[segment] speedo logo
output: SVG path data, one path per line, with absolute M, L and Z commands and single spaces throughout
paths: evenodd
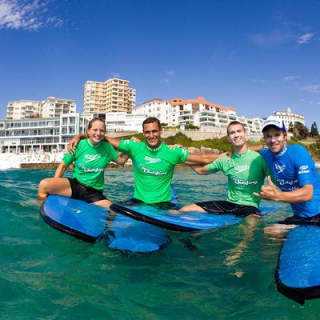
M 248 170 L 249 169 L 249 165 L 240 165 L 242 166 L 237 166 L 235 169 L 235 170 L 237 174 Z
M 303 165 L 299 167 L 299 171 L 298 174 L 305 174 L 310 172 L 309 167 L 308 165 Z
M 90 162 L 95 161 L 95 160 L 100 158 L 100 155 L 99 154 L 93 155 L 86 154 L 85 156 L 85 160 L 88 162 Z
M 148 156 L 145 156 L 144 158 L 147 162 L 148 164 L 152 164 L 161 162 L 161 159 L 157 158 L 152 158 Z

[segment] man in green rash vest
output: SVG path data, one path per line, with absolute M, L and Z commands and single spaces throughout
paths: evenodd
M 180 147 L 170 148 L 165 143 L 161 142 L 161 126 L 160 122 L 157 118 L 151 117 L 144 120 L 143 125 L 143 134 L 146 140 L 142 142 L 136 142 L 132 140 L 126 140 L 117 138 L 105 137 L 106 140 L 117 149 L 132 158 L 134 179 L 134 198 L 148 204 L 162 203 L 171 201 L 171 195 L 170 188 L 175 165 L 181 163 L 202 165 L 207 164 L 218 158 L 220 155 L 212 154 L 193 154 Z M 80 137 L 78 135 L 70 145 L 75 146 Z
M 221 171 L 228 177 L 228 186 L 227 199 L 222 201 L 213 200 L 215 201 L 200 202 L 182 207 L 179 212 L 197 211 L 200 212 L 209 212 L 218 214 L 225 213 L 231 213 L 240 216 L 246 216 L 253 213 L 259 213 L 259 208 L 260 198 L 253 193 L 259 191 L 264 183 L 265 177 L 270 174 L 267 165 L 262 156 L 258 153 L 248 149 L 247 143 L 247 134 L 243 125 L 235 120 L 228 125 L 227 130 L 228 140 L 231 144 L 233 153 L 231 157 L 227 156 L 220 158 L 209 164 L 204 166 L 191 166 L 194 171 L 199 174 L 209 174 Z
M 210 154 L 193 154 L 180 147 L 170 148 L 165 143 L 161 142 L 161 126 L 160 122 L 157 118 L 151 117 L 144 120 L 143 125 L 143 134 L 145 138 L 145 142 L 136 142 L 132 140 L 123 140 L 107 137 L 107 141 L 117 149 L 126 154 L 132 159 L 133 165 L 133 170 L 135 186 L 134 193 L 134 198 L 148 204 L 151 204 L 171 201 L 171 196 L 170 189 L 175 165 L 179 163 L 194 164 L 206 164 L 218 158 L 220 155 Z
M 254 232 L 259 216 L 259 208 L 260 198 L 253 193 L 260 191 L 265 179 L 270 173 L 267 165 L 262 156 L 258 153 L 248 149 L 247 142 L 247 134 L 243 124 L 237 121 L 232 121 L 227 128 L 227 135 L 229 143 L 231 144 L 233 153 L 231 157 L 227 155 L 205 166 L 191 166 L 194 171 L 199 174 L 209 174 L 221 171 L 227 176 L 228 180 L 227 200 L 216 200 L 196 203 L 184 206 L 178 211 L 172 211 L 175 213 L 183 213 L 192 211 L 203 212 L 209 212 L 217 214 L 233 214 L 243 217 L 247 216 L 248 227 L 244 231 L 244 237 L 240 242 L 236 248 L 232 249 L 231 253 L 226 259 L 225 263 L 232 266 L 239 259 L 249 240 Z M 235 272 L 236 276 L 240 277 L 243 272 Z

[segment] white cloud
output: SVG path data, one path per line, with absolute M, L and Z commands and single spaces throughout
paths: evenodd
M 175 71 L 167 71 L 164 73 L 168 76 L 172 76 L 175 75 Z
M 268 34 L 254 34 L 249 36 L 249 40 L 255 44 L 256 45 L 263 47 L 271 47 L 280 45 L 285 44 L 291 41 L 294 37 L 293 33 L 289 32 L 273 31 L 272 33 Z
M 304 87 L 303 90 L 308 92 L 313 93 L 320 94 L 320 84 L 316 84 L 312 85 L 309 85 Z
M 34 0 L 30 1 L 26 0 L 0 0 L 0 29 L 12 29 L 16 30 L 21 29 L 32 30 L 36 30 L 47 25 L 52 25 L 58 27 L 62 25 L 62 19 L 55 17 L 48 17 L 48 0 Z
M 283 81 L 291 82 L 299 79 L 299 77 L 297 76 L 285 76 L 283 79 Z
M 297 39 L 298 44 L 305 44 L 309 42 L 312 38 L 315 35 L 312 33 L 308 33 L 301 35 L 298 39 L 298 41 Z
M 168 84 L 170 81 L 170 79 L 168 78 L 162 78 L 160 81 L 161 84 Z

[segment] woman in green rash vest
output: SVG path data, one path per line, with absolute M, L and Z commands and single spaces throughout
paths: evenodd
M 60 195 L 77 199 L 83 200 L 90 203 L 108 208 L 112 203 L 103 195 L 104 185 L 104 171 L 110 161 L 114 161 L 119 164 L 123 164 L 127 161 L 128 157 L 117 152 L 112 145 L 104 140 L 106 128 L 103 120 L 96 118 L 89 122 L 87 133 L 88 138 L 84 139 L 78 144 L 74 153 L 66 153 L 61 163 L 56 170 L 54 178 L 47 178 L 42 180 L 39 185 L 38 196 L 39 200 L 44 200 L 49 194 Z M 74 162 L 74 168 L 72 178 L 63 178 L 64 171 Z

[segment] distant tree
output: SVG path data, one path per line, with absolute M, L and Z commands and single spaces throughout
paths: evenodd
M 201 129 L 199 127 L 192 124 L 186 124 L 185 127 L 185 129 L 193 130 L 192 129 L 196 130 Z
M 314 121 L 311 126 L 310 134 L 312 137 L 316 137 L 320 135 L 319 134 L 316 122 Z
M 293 128 L 293 135 L 295 139 L 299 140 L 304 139 L 309 136 L 309 132 L 305 125 L 299 122 L 295 122 Z
M 293 124 L 291 121 L 289 124 L 288 132 L 294 133 L 293 132 Z

